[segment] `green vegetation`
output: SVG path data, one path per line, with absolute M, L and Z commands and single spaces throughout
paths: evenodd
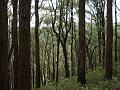
M 120 90 L 120 22 L 120 17 L 118 17 L 120 14 L 120 8 L 118 4 L 118 0 L 0 0 L 0 90 Z
M 101 68 L 97 68 L 96 70 L 90 71 L 87 73 L 86 74 L 87 85 L 83 87 L 79 84 L 77 82 L 77 77 L 73 77 L 69 79 L 60 80 L 58 84 L 54 83 L 50 83 L 45 86 L 44 86 L 39 89 L 32 89 L 35 90 L 117 90 L 115 89 L 120 87 L 120 63 L 114 63 L 113 68 L 113 75 L 112 80 L 109 81 L 105 80 L 104 75 L 104 70 Z

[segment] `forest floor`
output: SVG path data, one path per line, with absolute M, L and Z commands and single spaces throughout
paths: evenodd
M 86 73 L 86 77 L 87 85 L 84 87 L 83 87 L 79 84 L 77 82 L 77 78 L 75 77 L 73 77 L 69 79 L 60 80 L 58 84 L 56 86 L 56 83 L 50 83 L 45 86 L 41 87 L 43 88 L 37 89 L 32 89 L 35 90 L 120 90 L 120 63 L 115 63 L 113 66 L 113 75 L 112 80 L 108 81 L 104 79 L 104 69 L 100 68 L 100 67 L 94 70 L 89 71 Z

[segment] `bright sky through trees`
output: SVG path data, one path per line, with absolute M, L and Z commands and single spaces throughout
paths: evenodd
M 117 0 L 117 6 L 118 8 L 117 8 L 117 12 L 118 14 L 117 14 L 117 18 L 118 20 L 117 21 L 120 22 L 120 0 Z M 44 7 L 49 7 L 50 4 L 52 3 L 47 1 L 47 0 L 43 0 L 42 4 L 41 3 L 42 0 L 40 2 L 39 5 L 45 6 Z M 46 14 L 49 15 L 48 13 L 50 12 L 46 10 L 42 10 L 42 9 L 39 10 L 39 14 L 41 18 Z M 32 21 L 31 21 L 31 26 L 34 27 L 35 24 L 35 15 L 33 15 L 32 19 L 31 19 Z M 113 2 L 113 22 L 115 22 L 115 8 L 114 8 L 114 2 Z M 90 19 L 87 19 L 90 18 L 91 16 L 87 14 L 86 14 L 86 22 L 90 22 Z M 78 19 L 76 15 L 75 18 L 74 18 L 76 22 L 78 22 Z M 90 8 L 86 5 L 86 10 L 90 10 Z M 54 5 L 56 5 L 56 0 L 51 1 L 54 3 Z M 32 6 L 34 6 L 34 1 L 32 2 Z M 32 9 L 32 14 L 34 12 L 34 9 Z M 106 17 L 106 14 L 105 14 L 105 17 Z M 41 26 L 44 26 L 43 24 Z M 107 10 L 105 9 L 105 11 Z M 49 1 L 50 1 L 50 0 Z M 106 13 L 106 12 L 105 13 Z

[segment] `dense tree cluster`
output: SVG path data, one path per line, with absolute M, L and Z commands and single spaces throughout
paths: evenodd
M 0 0 L 0 90 L 31 90 L 34 88 L 40 88 L 52 82 L 58 84 L 61 79 L 69 78 L 73 77 L 77 77 L 77 82 L 83 85 L 87 85 L 86 74 L 88 72 L 95 70 L 100 67 L 105 71 L 105 80 L 112 80 L 113 70 L 113 65 L 115 62 L 119 62 L 120 56 L 120 41 L 119 34 L 118 30 L 119 24 L 117 20 L 117 16 L 119 9 L 116 3 L 116 0 Z M 115 13 L 115 23 L 113 23 L 113 18 L 112 14 Z M 115 12 L 112 11 L 114 4 Z

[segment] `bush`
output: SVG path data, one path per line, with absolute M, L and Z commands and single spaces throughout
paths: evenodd
M 104 80 L 104 71 L 100 69 L 98 69 L 93 71 L 92 71 L 88 73 L 87 72 L 86 79 L 88 84 L 90 84 L 94 85 L 99 84 L 100 81 Z
M 58 84 L 54 83 L 51 83 L 45 86 L 40 89 L 32 89 L 35 90 L 116 90 L 112 88 L 118 88 L 118 85 L 120 85 L 119 80 L 120 82 L 120 63 L 118 64 L 119 63 L 115 64 L 114 63 L 113 72 L 113 76 L 112 80 L 107 81 L 106 79 L 104 82 L 104 70 L 100 68 L 98 68 L 95 70 L 91 71 L 87 73 L 86 72 L 86 77 L 87 85 L 82 87 L 82 85 L 77 83 L 77 79 L 78 78 L 74 77 L 68 79 L 60 80 Z M 116 72 L 114 71 L 117 71 L 117 75 L 115 75 Z

